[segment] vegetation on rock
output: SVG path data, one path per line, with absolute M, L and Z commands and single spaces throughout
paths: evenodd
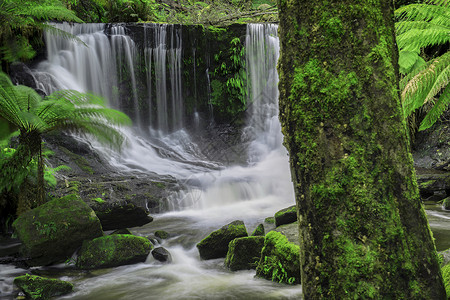
M 262 249 L 260 259 L 256 269 L 256 276 L 268 279 L 279 283 L 292 284 L 300 284 L 300 250 L 299 246 L 289 242 L 285 236 L 279 232 L 271 231 L 265 236 L 264 245 Z
M 149 254 L 153 247 L 151 243 L 147 238 L 125 234 L 114 234 L 116 235 L 103 236 L 89 241 L 85 241 L 79 251 L 76 266 L 82 269 L 92 269 L 112 267 L 140 262 L 144 262 Z
M 56 279 L 50 279 L 33 275 L 27 274 L 15 278 L 13 283 L 17 286 L 23 291 L 25 295 L 31 299 L 37 299 L 42 300 L 49 299 L 53 297 L 61 296 L 73 292 L 73 284 L 69 282 Z
M 261 253 L 264 243 L 264 236 L 251 236 L 249 237 L 245 237 L 237 238 L 233 240 L 229 243 L 228 250 L 225 261 L 225 266 L 232 271 L 251 269 L 255 269 L 260 259 Z

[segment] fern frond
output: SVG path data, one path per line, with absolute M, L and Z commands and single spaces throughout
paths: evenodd
M 431 91 L 435 91 L 434 95 L 448 83 L 448 66 L 450 63 L 450 52 L 448 52 L 426 64 L 426 67 L 413 76 L 404 86 L 401 95 L 405 117 L 409 116 L 412 112 L 425 103 L 431 98 L 430 93 Z M 440 76 L 445 70 L 445 72 L 440 78 Z
M 448 84 L 441 94 L 437 102 L 434 104 L 432 108 L 427 114 L 421 123 L 419 130 L 420 131 L 430 128 L 440 117 L 444 111 L 448 108 L 448 106 L 450 103 L 450 87 Z

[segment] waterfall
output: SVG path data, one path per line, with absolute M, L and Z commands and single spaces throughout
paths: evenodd
M 248 139 L 252 141 L 249 148 L 249 162 L 252 163 L 259 161 L 263 156 L 276 149 L 281 148 L 282 137 L 280 124 L 278 118 L 278 76 L 276 68 L 279 55 L 279 40 L 277 36 L 277 32 L 278 26 L 273 24 L 248 24 L 247 28 L 246 45 L 246 62 L 248 82 L 248 94 L 247 105 L 250 112 L 250 118 L 247 126 L 244 132 Z
M 124 25 L 80 24 L 73 25 L 59 24 L 58 28 L 76 35 L 83 43 L 47 34 L 48 60 L 39 64 L 37 72 L 42 89 L 48 93 L 58 89 L 75 89 L 81 91 L 91 91 L 107 98 L 111 106 L 123 111 L 132 117 L 138 129 L 122 128 L 128 142 L 127 147 L 119 154 L 90 141 L 114 166 L 125 171 L 166 174 L 176 177 L 190 188 L 174 195 L 171 201 L 173 210 L 188 209 L 209 209 L 259 199 L 271 199 L 278 205 L 294 198 L 290 183 L 287 153 L 282 144 L 281 126 L 278 120 L 277 91 L 278 78 L 276 68 L 279 50 L 276 24 L 248 24 L 246 32 L 246 71 L 248 78 L 248 104 L 249 117 L 242 136 L 248 143 L 247 154 L 237 151 L 236 156 L 247 155 L 249 166 L 225 167 L 206 158 L 201 152 L 205 145 L 197 145 L 184 128 L 182 69 L 182 37 L 181 26 L 164 24 L 143 24 L 144 41 L 139 45 L 130 37 Z M 194 111 L 192 117 L 192 123 L 198 122 L 198 114 Z M 206 83 L 205 90 L 209 88 L 209 73 L 206 69 Z M 138 65 L 135 61 L 144 61 L 145 71 Z

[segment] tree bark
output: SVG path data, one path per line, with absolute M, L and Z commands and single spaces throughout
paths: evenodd
M 392 1 L 385 0 L 363 1 L 359 0 L 321 1 L 279 0 L 281 55 L 279 63 L 280 117 L 286 146 L 290 154 L 290 163 L 296 198 L 301 244 L 302 287 L 305 299 L 446 299 L 437 255 L 425 214 L 420 200 L 401 108 L 398 85 L 397 49 L 395 43 Z

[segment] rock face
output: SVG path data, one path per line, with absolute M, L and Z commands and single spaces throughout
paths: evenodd
M 83 201 L 73 194 L 59 199 L 53 200 L 23 214 L 13 223 L 13 227 L 18 237 L 23 243 L 21 250 L 22 255 L 32 258 L 26 263 L 32 266 L 43 265 L 47 265 L 64 261 L 72 255 L 78 247 L 80 247 L 84 240 L 92 239 L 103 235 L 102 229 L 99 220 L 92 209 Z
M 289 224 L 294 222 L 297 221 L 297 214 L 295 205 L 292 206 L 278 211 L 275 215 L 275 223 L 276 227 L 286 224 Z
M 213 232 L 196 245 L 199 251 L 200 257 L 205 260 L 218 258 L 225 257 L 228 251 L 228 244 L 236 238 L 248 236 L 245 226 L 243 222 L 239 220 L 231 222 L 230 224 L 224 226 L 220 229 Z
M 16 277 L 14 280 L 14 284 L 20 288 L 25 294 L 28 298 L 35 299 L 48 299 L 52 297 L 61 296 L 69 293 L 73 291 L 73 285 L 70 283 L 65 281 L 54 279 L 50 279 L 38 276 L 26 274 L 22 276 Z
M 228 250 L 225 261 L 225 266 L 232 271 L 251 269 L 255 269 L 260 259 L 261 251 L 263 247 L 265 238 L 262 236 L 251 236 L 247 237 L 237 238 L 230 242 L 229 245 Z
M 103 236 L 90 241 L 85 241 L 80 249 L 78 258 L 76 264 L 77 267 L 83 269 L 91 269 L 111 267 L 141 262 L 145 261 L 153 246 L 149 240 L 143 237 L 117 234 L 115 235 Z
M 265 231 L 264 226 L 263 224 L 259 224 L 255 229 L 251 235 L 252 236 L 263 236 L 265 235 Z
M 172 260 L 171 253 L 170 255 L 169 251 L 162 247 L 158 247 L 151 251 L 152 256 L 157 260 L 161 262 L 168 263 L 170 263 Z
M 299 246 L 289 242 L 287 238 L 282 234 L 276 231 L 272 231 L 266 234 L 260 260 L 256 269 L 256 276 L 268 279 L 276 282 L 290 284 L 300 284 L 300 266 L 299 255 L 300 251 Z

